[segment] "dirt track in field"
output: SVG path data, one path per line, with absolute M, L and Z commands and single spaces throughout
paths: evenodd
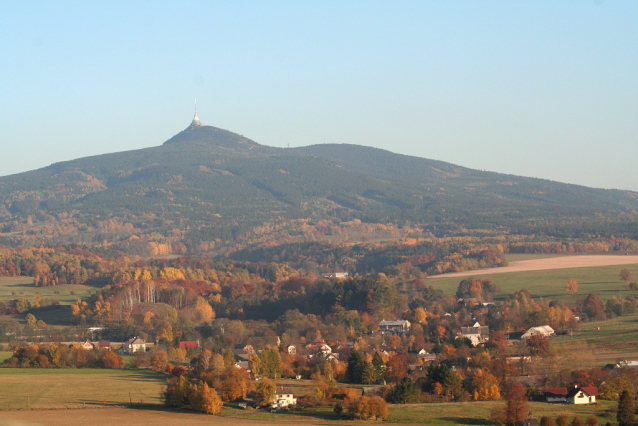
M 171 411 L 160 408 L 137 409 L 133 408 L 89 408 L 85 409 L 28 410 L 10 411 L 0 411 L 0 426 L 85 426 L 89 425 L 108 426 L 156 426 L 160 425 L 183 426 L 213 425 L 218 426 L 239 426 L 243 425 L 262 426 L 277 424 L 289 425 L 310 424 L 314 426 L 329 425 L 334 425 L 335 420 L 324 420 L 302 415 L 282 415 L 272 420 L 253 419 L 213 416 L 201 413 L 184 411 L 180 412 Z M 370 424 L 357 421 L 347 421 L 348 425 L 352 426 Z M 388 426 L 397 424 L 382 422 Z
M 435 275 L 428 277 L 430 279 L 454 277 L 473 276 L 492 274 L 516 272 L 545 270 L 588 267 L 622 265 L 638 264 L 638 256 L 634 255 L 615 256 L 613 255 L 581 255 L 579 256 L 569 256 L 517 261 L 510 262 L 506 267 L 493 268 Z

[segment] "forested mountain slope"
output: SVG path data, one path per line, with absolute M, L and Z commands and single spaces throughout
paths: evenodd
M 630 191 L 605 190 L 474 170 L 443 162 L 396 154 L 384 150 L 354 145 L 319 145 L 289 149 L 266 147 L 237 134 L 210 126 L 190 126 L 160 146 L 139 150 L 89 157 L 55 164 L 42 169 L 0 178 L 0 224 L 3 244 L 77 243 L 109 245 L 128 252 L 155 255 L 159 254 L 207 252 L 219 254 L 235 249 L 309 241 L 355 242 L 361 239 L 463 235 L 475 233 L 520 234 L 543 234 L 566 238 L 595 235 L 638 238 L 636 214 L 638 194 Z

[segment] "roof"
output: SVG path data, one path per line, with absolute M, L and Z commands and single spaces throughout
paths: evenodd
M 563 387 L 564 388 L 547 388 L 545 391 L 545 395 L 551 397 L 566 397 L 568 393 L 568 392 L 567 388 Z
M 407 323 L 409 322 L 405 320 L 389 321 L 391 320 L 383 320 L 378 324 L 381 326 L 402 326 Z
M 107 340 L 102 340 L 97 344 L 101 347 L 109 347 L 111 346 L 111 342 Z
M 132 338 L 131 340 L 130 338 L 128 342 L 131 344 L 145 344 L 145 340 L 138 338 Z
M 179 345 L 180 348 L 196 348 L 199 346 L 199 342 L 197 341 L 181 341 Z
M 575 396 L 577 394 L 581 391 L 582 391 L 589 396 L 598 396 L 598 388 L 596 387 L 579 387 L 579 386 L 571 389 L 567 395 L 568 398 L 571 397 Z
M 291 394 L 293 393 L 292 388 L 278 388 L 276 392 L 276 394 Z

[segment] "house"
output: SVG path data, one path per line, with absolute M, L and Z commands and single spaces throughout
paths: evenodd
M 287 351 L 288 355 L 292 355 L 292 356 L 296 355 L 296 347 L 293 345 L 288 345 L 286 348 L 286 353 Z
M 180 341 L 179 345 L 180 349 L 197 349 L 199 346 L 199 341 L 195 340 L 197 341 Z
M 571 388 L 549 388 L 545 390 L 546 401 L 550 403 L 584 404 L 593 404 L 597 403 L 596 399 L 598 395 L 598 387 L 583 387 L 576 385 Z
M 111 350 L 111 342 L 107 340 L 100 340 L 98 343 L 98 348 L 100 349 L 107 350 Z
M 404 335 L 408 333 L 410 329 L 411 325 L 409 321 L 405 320 L 390 321 L 388 320 L 382 320 L 379 324 L 380 332 L 383 334 L 389 333 L 390 334 L 397 334 Z
M 324 345 L 326 345 L 326 343 L 324 339 L 320 337 L 317 337 L 310 343 L 306 345 L 306 348 L 309 349 L 315 347 L 320 347 Z
M 337 280 L 347 279 L 349 275 L 347 272 L 334 272 L 330 273 L 322 274 L 322 277 L 326 279 L 339 279 Z
M 638 371 L 638 361 L 633 360 L 631 361 L 623 360 L 625 361 L 619 361 L 616 367 L 621 368 L 631 368 Z
M 596 399 L 598 395 L 598 387 L 581 387 L 576 385 L 569 391 L 566 397 L 566 402 L 569 404 L 595 404 L 597 403 Z
M 461 327 L 461 332 L 459 336 L 461 338 L 467 338 L 471 341 L 473 346 L 487 342 L 489 339 L 489 326 L 482 326 L 477 321 L 473 326 L 469 327 Z
M 291 388 L 285 388 L 277 388 L 276 392 L 275 401 L 272 405 L 274 407 L 283 408 L 287 407 L 291 405 L 296 405 L 297 400 L 294 396 Z
M 87 340 L 79 346 L 86 350 L 92 350 L 95 348 L 94 345 L 90 340 Z
M 551 403 L 566 403 L 566 399 L 568 392 L 567 388 L 547 388 L 545 391 L 546 402 Z
M 137 337 L 128 340 L 122 345 L 122 349 L 124 353 L 132 354 L 136 352 L 146 352 L 146 341 Z
M 521 337 L 521 339 L 528 339 L 533 336 L 544 337 L 550 337 L 556 333 L 548 324 L 543 326 L 533 327 L 528 330 Z

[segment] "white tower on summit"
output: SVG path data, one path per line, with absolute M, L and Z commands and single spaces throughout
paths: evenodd
M 197 115 L 197 108 L 196 97 L 195 99 L 195 114 L 192 122 L 191 125 L 192 126 L 199 127 L 204 125 L 200 122 L 200 121 Z

